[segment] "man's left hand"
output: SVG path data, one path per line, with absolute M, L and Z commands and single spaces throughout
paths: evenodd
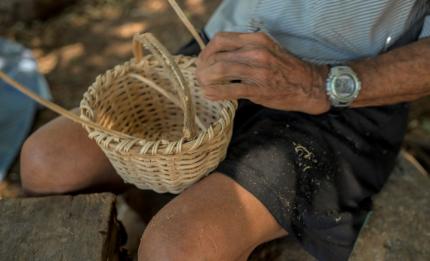
M 311 114 L 320 114 L 328 111 L 330 107 L 325 90 L 325 76 L 328 70 L 325 66 L 318 66 L 303 61 L 283 49 L 265 33 L 218 33 L 201 53 L 197 61 L 197 67 L 196 76 L 207 98 L 213 100 L 222 100 L 243 98 L 269 108 L 292 111 L 298 111 Z

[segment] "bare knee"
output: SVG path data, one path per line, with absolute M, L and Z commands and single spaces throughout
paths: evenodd
M 23 188 L 33 194 L 52 194 L 65 193 L 89 189 L 97 191 L 104 191 L 108 190 L 113 191 L 121 190 L 125 187 L 122 181 L 113 168 L 104 154 L 94 141 L 90 140 L 86 131 L 79 125 L 63 117 L 59 117 L 44 126 L 30 136 L 23 146 L 21 154 L 21 173 Z
M 64 176 L 61 172 L 61 166 L 62 162 L 60 159 L 61 155 L 54 144 L 54 146 L 47 140 L 46 140 L 44 135 L 40 135 L 36 132 L 27 139 L 22 147 L 20 160 L 21 168 L 20 167 L 22 187 L 29 194 L 35 195 L 40 194 L 51 194 L 64 193 L 72 190 L 71 186 L 67 186 L 66 180 L 59 178 L 59 175 Z
M 222 252 L 222 248 L 216 240 L 211 238 L 209 230 L 205 229 L 204 225 L 197 222 L 191 222 L 184 220 L 180 220 L 179 216 L 163 213 L 160 215 L 156 215 L 148 225 L 142 238 L 139 249 L 139 260 L 151 261 L 152 260 L 179 260 L 177 261 L 187 260 L 191 261 L 198 260 L 233 260 L 219 255 Z

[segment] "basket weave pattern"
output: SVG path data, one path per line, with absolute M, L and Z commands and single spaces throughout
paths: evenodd
M 100 75 L 85 93 L 80 106 L 82 119 L 95 123 L 101 127 L 84 126 L 93 140 L 100 146 L 118 173 L 126 182 L 131 183 L 142 189 L 150 189 L 160 192 L 179 193 L 215 169 L 219 162 L 224 159 L 232 133 L 234 115 L 237 104 L 231 101 L 213 102 L 204 98 L 195 78 L 195 58 L 183 56 L 171 56 L 161 44 L 149 34 L 136 36 L 134 40 L 135 58 Z M 154 54 L 142 57 L 140 43 Z M 123 134 L 113 135 L 105 130 L 112 130 Z M 182 85 L 183 90 L 177 86 Z

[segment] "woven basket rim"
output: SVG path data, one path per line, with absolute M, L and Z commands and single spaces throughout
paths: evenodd
M 227 101 L 220 102 L 223 107 L 220 113 L 220 118 L 210 124 L 208 128 L 204 131 L 200 131 L 197 136 L 189 140 L 182 138 L 177 140 L 171 141 L 164 140 L 152 141 L 130 135 L 127 137 L 114 137 L 113 135 L 105 133 L 102 128 L 98 129 L 83 125 L 88 132 L 90 138 L 95 140 L 100 145 L 106 148 L 111 149 L 124 154 L 134 153 L 138 153 L 142 155 L 172 155 L 185 152 L 192 152 L 213 139 L 220 135 L 225 135 L 233 121 L 234 116 L 237 106 L 237 101 Z M 107 70 L 103 74 L 99 75 L 84 94 L 80 104 L 81 114 L 82 119 L 95 123 L 95 113 L 88 103 L 88 98 L 96 91 L 95 89 L 103 85 L 107 78 L 115 78 L 122 77 L 134 69 L 142 67 L 142 65 L 135 62 L 134 57 L 124 63 Z M 175 55 L 175 60 L 183 58 L 191 59 L 195 60 L 197 58 L 181 55 Z M 142 62 L 152 57 L 152 55 L 147 55 Z M 187 69 L 181 65 L 181 69 Z M 188 66 L 194 63 L 189 62 Z

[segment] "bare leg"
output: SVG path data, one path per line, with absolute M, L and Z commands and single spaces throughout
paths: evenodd
M 150 222 L 142 238 L 139 253 L 139 260 L 179 260 L 245 260 L 254 247 L 262 243 L 288 234 L 280 226 L 264 206 L 251 194 L 233 180 L 219 173 L 215 173 L 197 183 L 167 204 Z
M 231 179 L 221 174 L 215 173 L 197 183 L 170 202 L 152 219 L 142 238 L 138 257 L 143 260 L 245 260 L 253 248 L 262 243 L 286 234 L 264 206 L 251 194 Z M 23 148 L 21 159 L 21 172 L 23 185 L 26 190 L 39 194 L 65 193 L 81 190 L 92 187 L 112 187 L 123 186 L 122 180 L 116 175 L 114 170 L 102 152 L 95 143 L 87 138 L 86 132 L 82 127 L 63 118 L 59 118 L 40 129 L 27 140 Z
M 116 174 L 110 163 L 96 143 L 88 138 L 86 130 L 79 125 L 74 123 L 67 119 L 60 117 L 42 127 L 29 137 L 23 146 L 21 154 L 21 176 L 23 188 L 28 192 L 34 194 L 46 194 L 65 193 L 83 190 L 90 188 L 98 188 L 101 190 L 108 190 L 117 189 L 124 186 L 122 179 Z

